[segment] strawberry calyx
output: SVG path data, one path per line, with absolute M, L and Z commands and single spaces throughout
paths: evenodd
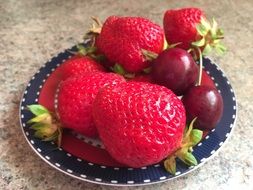
M 141 48 L 141 52 L 144 57 L 145 60 L 148 61 L 152 61 L 158 57 L 158 54 L 148 50 L 142 49 Z
M 193 125 L 197 118 L 194 118 L 191 122 L 188 128 L 186 128 L 182 142 L 180 148 L 173 153 L 173 154 L 168 156 L 164 162 L 164 166 L 167 171 L 172 174 L 175 175 L 176 171 L 176 158 L 178 158 L 187 165 L 190 166 L 196 166 L 198 162 L 192 153 L 193 149 L 192 148 L 199 143 L 202 138 L 204 132 L 198 129 L 193 129 Z
M 92 16 L 91 19 L 93 20 L 92 27 L 89 29 L 88 34 L 89 32 L 95 34 L 100 34 L 101 32 L 102 27 L 103 25 L 99 18 Z
M 44 141 L 56 141 L 58 146 L 60 147 L 61 145 L 62 132 L 62 128 L 60 123 L 57 118 L 57 116 L 53 113 L 51 112 L 43 106 L 38 104 L 34 104 L 27 106 L 28 110 L 34 114 L 35 116 L 26 123 L 31 124 L 31 128 L 35 131 L 34 135 L 35 137 L 43 140 Z
M 145 49 L 141 49 L 141 52 L 144 57 L 145 60 L 148 61 L 152 61 L 157 58 L 159 54 L 156 53 Z M 168 44 L 166 40 L 164 42 L 164 46 L 163 51 L 167 49 L 169 49 L 174 48 L 182 43 L 183 42 L 180 42 L 172 44 Z M 191 48 L 190 50 L 192 50 Z
M 93 21 L 91 27 L 85 34 L 83 38 L 85 39 L 83 40 L 90 40 L 92 42 L 92 46 L 96 45 L 95 44 L 96 37 L 101 33 L 102 27 L 103 25 L 101 21 L 96 17 L 91 17 L 91 18 Z
M 130 73 L 125 70 L 122 65 L 121 65 L 117 63 L 112 67 L 110 67 L 111 70 L 116 73 L 125 77 L 126 78 L 131 79 L 135 77 L 135 73 Z
M 97 49 L 97 48 L 91 45 L 85 47 L 85 46 L 81 44 L 77 44 L 76 47 L 78 51 L 75 53 L 83 56 L 93 56 Z
M 218 25 L 214 18 L 213 17 L 212 22 L 210 22 L 207 20 L 203 18 L 202 18 L 200 23 L 196 25 L 196 28 L 197 32 L 201 38 L 200 39 L 196 41 L 191 43 L 193 49 L 197 48 L 201 48 L 203 56 L 204 55 L 208 55 L 213 49 L 215 50 L 217 54 L 222 55 L 226 52 L 226 48 L 221 42 L 221 41 L 224 37 L 224 32 L 222 29 L 218 28 Z
M 97 48 L 95 46 L 91 45 L 85 46 L 81 44 L 77 44 L 76 46 L 78 50 L 79 51 L 73 53 L 76 54 L 83 56 L 88 56 L 93 59 L 97 61 L 103 61 L 105 60 L 105 56 L 102 54 L 97 54 Z

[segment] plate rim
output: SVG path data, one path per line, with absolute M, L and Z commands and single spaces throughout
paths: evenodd
M 233 90 L 233 94 L 235 98 L 235 117 L 233 121 L 232 126 L 230 131 L 224 140 L 222 145 L 217 148 L 217 150 L 203 161 L 198 163 L 198 165 L 187 171 L 178 175 L 161 180 L 146 182 L 128 184 L 130 183 L 114 183 L 107 181 L 97 181 L 84 178 L 78 176 L 70 173 L 56 166 L 48 160 L 41 154 L 39 153 L 30 141 L 25 133 L 25 131 L 22 124 L 22 116 L 21 118 L 22 112 L 22 103 L 26 93 L 25 93 L 28 87 L 28 85 L 34 78 L 35 80 L 35 75 L 40 73 L 40 70 L 45 67 L 51 62 L 53 58 L 58 57 L 61 53 L 65 54 L 68 49 L 65 49 L 64 51 L 57 54 L 57 55 L 53 56 L 45 63 L 39 68 L 37 72 L 32 75 L 29 80 L 26 84 L 25 88 L 22 94 L 21 99 L 19 106 L 19 121 L 21 128 L 23 134 L 27 142 L 34 152 L 45 162 L 55 169 L 69 176 L 79 180 L 89 182 L 95 184 L 110 186 L 143 186 L 160 183 L 163 182 L 170 181 L 188 174 L 204 165 L 206 162 L 214 158 L 222 149 L 227 143 L 230 139 L 235 129 L 234 129 L 236 125 L 237 121 L 238 114 L 238 105 L 236 92 L 232 86 L 228 77 L 218 64 L 214 63 L 214 62 L 210 57 L 206 57 L 204 58 L 209 60 L 211 64 L 215 65 L 217 70 L 219 70 L 224 74 L 225 78 L 229 81 L 229 85 L 232 90 Z

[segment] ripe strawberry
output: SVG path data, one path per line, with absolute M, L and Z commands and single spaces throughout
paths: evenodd
M 140 82 L 153 83 L 152 78 L 150 74 L 140 74 L 138 75 L 133 78 L 129 79 L 129 81 L 134 82 L 132 81 L 136 82 Z
M 111 62 L 121 64 L 127 72 L 138 72 L 149 66 L 149 64 L 142 52 L 143 49 L 156 53 L 160 53 L 163 49 L 164 39 L 164 34 L 162 28 L 156 24 L 145 18 L 137 17 L 124 17 L 110 16 L 105 22 L 103 26 L 101 31 L 96 40 L 96 46 L 100 52 L 102 52 Z
M 71 76 L 78 75 L 82 75 L 90 72 L 97 71 L 104 71 L 104 67 L 92 59 L 88 56 L 84 56 L 76 55 L 66 61 L 65 61 L 61 67 L 62 71 L 61 69 L 62 79 L 64 80 Z
M 182 9 L 168 10 L 165 12 L 163 22 L 166 40 L 167 40 L 168 44 L 172 44 L 181 43 L 176 47 L 182 48 L 187 50 L 192 47 L 198 47 L 202 50 L 204 55 L 208 54 L 213 48 L 219 53 L 223 53 L 225 51 L 225 47 L 221 44 L 220 45 L 220 40 L 224 38 L 223 35 L 223 31 L 217 27 L 217 22 L 213 19 L 212 23 L 208 22 L 203 11 L 198 8 L 184 8 Z M 199 54 L 196 51 L 195 54 Z
M 122 76 L 112 73 L 94 72 L 84 75 L 71 77 L 62 82 L 59 87 L 58 98 L 58 103 L 57 110 L 60 120 L 64 127 L 72 129 L 81 133 L 88 136 L 93 137 L 97 136 L 97 131 L 93 122 L 92 115 L 92 104 L 94 99 L 100 88 L 105 86 L 111 84 L 115 85 L 125 81 L 125 80 Z
M 173 92 L 166 88 L 161 86 L 147 83 L 137 82 L 129 82 L 119 84 L 116 86 L 108 86 L 99 91 L 93 103 L 93 117 L 99 133 L 99 135 L 107 150 L 113 158 L 122 163 L 135 168 L 157 163 L 180 148 L 184 130 L 186 117 L 185 114 L 185 110 L 182 103 Z
M 199 24 L 202 18 L 205 18 L 203 11 L 197 8 L 185 8 L 183 9 L 173 10 L 169 10 L 165 13 L 163 22 L 164 26 L 165 33 L 166 39 L 167 40 L 169 44 L 176 44 L 174 43 L 183 42 L 177 46 L 185 49 L 189 49 L 191 42 L 197 41 L 199 37 L 196 29 L 196 25 Z

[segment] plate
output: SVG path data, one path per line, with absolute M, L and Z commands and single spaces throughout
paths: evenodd
M 61 53 L 54 57 L 38 70 L 38 72 L 32 77 L 25 90 L 20 105 L 20 121 L 22 130 L 26 140 L 36 154 L 52 167 L 68 175 L 81 180 L 99 184 L 118 186 L 134 186 L 158 183 L 177 178 L 186 174 L 194 170 L 204 164 L 207 160 L 211 159 L 224 144 L 230 136 L 235 124 L 237 108 L 235 94 L 229 81 L 222 70 L 208 58 L 203 59 L 204 69 L 213 81 L 223 98 L 224 104 L 224 113 L 216 128 L 206 135 L 204 139 L 199 144 L 193 148 L 193 153 L 198 161 L 198 165 L 194 167 L 188 167 L 177 159 L 177 171 L 174 176 L 165 171 L 162 163 L 136 169 L 125 167 L 114 161 L 104 149 L 102 143 L 98 140 L 93 140 L 75 133 L 64 131 L 63 143 L 62 148 L 58 148 L 53 142 L 45 142 L 38 139 L 33 136 L 33 130 L 26 123 L 33 115 L 26 109 L 27 105 L 40 103 L 49 108 L 54 109 L 54 96 L 56 87 L 60 80 L 59 67 L 64 61 L 72 56 L 71 51 L 76 51 L 76 46 Z

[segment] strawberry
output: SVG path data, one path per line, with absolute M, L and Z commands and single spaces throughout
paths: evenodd
M 117 84 L 126 81 L 122 76 L 112 73 L 95 72 L 91 73 L 85 75 L 75 76 L 69 78 L 62 82 L 59 87 L 57 111 L 61 122 L 64 127 L 69 128 L 88 136 L 93 137 L 97 137 L 97 131 L 94 124 L 92 117 L 92 104 L 94 99 L 100 88 L 110 84 L 116 85 Z
M 102 27 L 100 34 L 97 36 L 95 44 L 99 51 L 103 53 L 111 62 L 119 64 L 128 72 L 139 72 L 148 67 L 149 63 L 145 58 L 142 51 L 143 49 L 152 52 L 156 53 L 160 53 L 163 49 L 164 41 L 164 34 L 162 28 L 156 24 L 145 18 L 137 17 L 126 17 L 110 16 L 105 22 Z
M 88 56 L 83 56 L 77 55 L 65 61 L 61 67 L 61 69 L 62 79 L 64 80 L 71 76 L 78 75 L 82 75 L 90 72 L 97 71 L 104 71 L 104 70 L 103 66 L 98 63 Z
M 219 53 L 223 53 L 225 51 L 225 47 L 219 41 L 224 38 L 223 35 L 223 31 L 217 27 L 217 22 L 213 19 L 212 24 L 207 20 L 204 13 L 201 9 L 197 8 L 184 8 L 182 9 L 168 10 L 165 12 L 163 22 L 166 40 L 167 40 L 168 44 L 172 44 L 181 43 L 176 46 L 182 48 L 186 50 L 193 47 L 197 47 L 201 49 L 206 56 L 213 48 Z
M 141 82 L 152 83 L 153 83 L 152 78 L 150 74 L 140 74 L 138 75 L 133 78 L 129 79 L 129 81 Z
M 116 86 L 108 86 L 99 91 L 93 103 L 93 117 L 99 133 L 99 135 L 107 150 L 114 159 L 128 166 L 136 168 L 156 163 L 160 161 L 177 150 L 181 145 L 186 119 L 185 110 L 181 101 L 173 92 L 166 88 L 161 86 L 147 83 L 137 82 L 129 82 L 119 84 Z

